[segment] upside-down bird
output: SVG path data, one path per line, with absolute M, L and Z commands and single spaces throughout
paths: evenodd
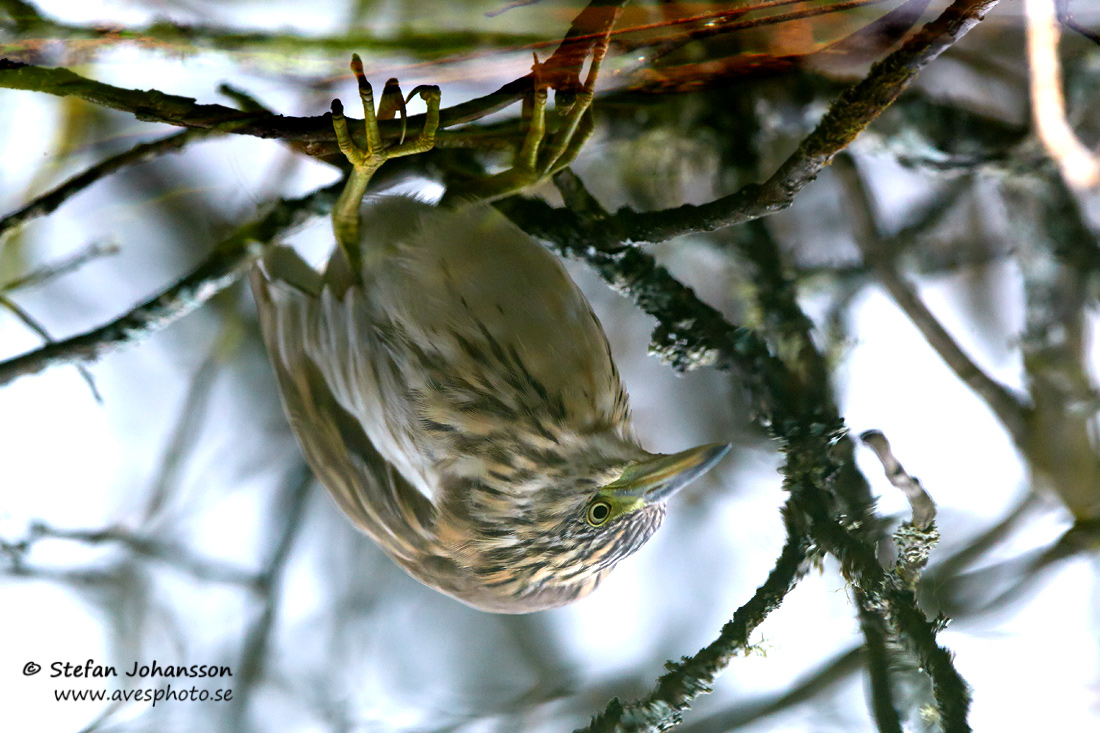
M 669 497 L 726 453 L 727 445 L 705 445 L 672 455 L 654 455 L 641 448 L 631 429 L 628 401 L 601 324 L 559 261 L 492 208 L 476 202 L 445 208 L 396 195 L 362 203 L 368 179 L 386 159 L 430 150 L 438 123 L 439 93 L 433 86 L 417 89 L 428 106 L 425 128 L 412 139 L 385 147 L 375 119 L 393 116 L 395 83 L 376 114 L 371 92 L 356 58 L 353 62 L 366 115 L 365 147 L 353 141 L 338 101 L 333 103 L 333 120 L 339 146 L 354 168 L 333 214 L 337 246 L 322 274 L 285 246 L 270 249 L 250 275 L 261 324 L 291 426 L 312 469 L 346 515 L 411 576 L 478 609 L 503 613 L 522 613 L 563 605 L 590 593 L 618 562 L 639 549 L 660 526 Z M 524 169 L 496 178 L 502 190 L 562 166 L 564 144 L 550 163 L 538 160 L 543 126 L 533 124 L 522 149 L 533 150 Z M 538 90 L 535 115 L 543 115 L 545 90 Z

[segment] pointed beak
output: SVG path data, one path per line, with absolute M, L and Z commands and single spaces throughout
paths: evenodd
M 675 493 L 716 464 L 730 449 L 730 444 L 710 444 L 696 447 L 673 455 L 658 455 L 631 465 L 624 472 L 620 478 L 604 488 L 624 498 L 638 498 L 648 504 L 664 502 Z

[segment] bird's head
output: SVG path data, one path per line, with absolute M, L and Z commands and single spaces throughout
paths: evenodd
M 729 445 L 704 445 L 672 455 L 652 455 L 632 445 L 610 450 L 590 447 L 567 457 L 560 454 L 511 455 L 506 463 L 493 465 L 452 496 L 462 496 L 461 506 L 448 505 L 448 524 L 458 532 L 449 533 L 453 558 L 468 569 L 478 585 L 477 595 L 462 599 L 490 611 L 525 612 L 567 604 L 591 592 L 611 567 L 640 548 L 662 524 L 667 499 L 716 463 L 729 449 Z

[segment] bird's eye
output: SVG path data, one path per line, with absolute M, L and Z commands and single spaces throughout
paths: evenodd
M 611 507 L 608 502 L 600 500 L 590 504 L 587 511 L 587 520 L 590 525 L 598 527 L 606 523 L 610 517 L 611 513 Z

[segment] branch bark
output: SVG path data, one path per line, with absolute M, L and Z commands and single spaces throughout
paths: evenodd
M 207 260 L 173 285 L 114 320 L 97 328 L 44 346 L 0 363 L 0 386 L 18 377 L 36 373 L 56 364 L 95 361 L 111 349 L 142 339 L 195 309 L 219 291 L 235 282 L 264 248 L 314 216 L 322 215 L 330 209 L 342 186 L 342 181 L 299 198 L 280 200 L 268 214 L 242 227 L 217 247 Z

